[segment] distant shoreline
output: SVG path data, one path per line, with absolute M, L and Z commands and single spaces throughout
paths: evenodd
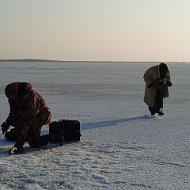
M 24 61 L 33 62 L 62 62 L 64 61 L 58 60 L 53 60 L 39 59 L 0 59 L 0 62 L 26 62 Z
M 68 60 L 56 60 L 40 59 L 0 59 L 0 62 L 89 62 L 94 63 L 92 62 L 97 63 L 97 62 L 108 63 L 158 63 L 162 62 L 169 63 L 190 63 L 190 62 L 186 61 L 98 61 L 100 60 L 96 61 L 88 60 L 80 61 L 72 60 L 74 61 Z

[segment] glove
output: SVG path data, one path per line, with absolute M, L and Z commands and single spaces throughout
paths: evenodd
M 14 146 L 7 152 L 10 154 L 19 154 L 23 153 L 24 150 L 23 147 L 19 147 L 19 148 Z
M 1 125 L 2 130 L 2 134 L 5 134 L 3 133 L 7 132 L 8 128 L 9 130 L 9 126 L 6 122 L 2 122 L 4 123 Z
M 163 86 L 163 80 L 157 80 L 153 81 L 150 85 L 149 83 L 148 88 L 152 88 L 150 87 L 155 88 L 159 88 Z
M 169 81 L 167 81 L 165 85 L 169 87 L 173 86 L 171 85 L 173 84 Z

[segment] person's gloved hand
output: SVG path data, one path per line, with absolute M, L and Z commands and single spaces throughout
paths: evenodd
M 23 147 L 19 147 L 19 148 L 14 146 L 7 152 L 10 154 L 19 154 L 23 153 L 24 150 Z
M 161 80 L 157 79 L 159 80 L 154 80 L 150 85 L 149 83 L 148 88 L 159 88 L 163 86 L 163 80 Z
M 171 85 L 173 84 L 169 81 L 167 81 L 165 85 L 169 87 L 173 86 Z
M 5 122 L 3 122 L 1 126 L 2 132 L 3 135 L 6 131 L 7 133 L 8 128 L 9 130 L 9 125 Z

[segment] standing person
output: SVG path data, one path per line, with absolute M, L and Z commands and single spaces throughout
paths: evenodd
M 10 107 L 10 112 L 8 117 L 5 122 L 1 125 L 3 135 L 5 132 L 5 137 L 10 140 L 16 140 L 15 145 L 10 149 L 9 153 L 21 153 L 23 150 L 23 146 L 26 140 L 31 147 L 37 147 L 42 146 L 48 144 L 49 139 L 49 135 L 40 136 L 41 129 L 43 125 L 49 124 L 51 120 L 51 113 L 47 103 L 42 97 L 42 96 L 32 89 L 32 85 L 28 83 L 24 82 L 15 82 L 7 85 L 5 89 L 5 94 L 8 99 Z M 10 126 L 16 127 L 11 131 L 7 132 Z
M 158 115 L 164 115 L 163 110 L 163 98 L 168 97 L 169 97 L 169 92 L 168 87 L 172 86 L 172 84 L 170 81 L 170 73 L 168 67 L 165 63 L 160 63 L 160 64 L 149 68 L 144 74 L 144 80 L 146 84 L 145 90 L 144 101 L 149 107 L 149 112 L 150 110 L 151 115 L 153 115 L 156 113 L 158 113 Z

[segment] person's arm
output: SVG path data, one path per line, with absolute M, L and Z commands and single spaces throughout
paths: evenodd
M 2 134 L 6 133 L 9 128 L 11 125 L 14 126 L 16 117 L 15 113 L 16 111 L 16 102 L 9 99 L 8 102 L 9 102 L 10 110 L 9 116 L 7 118 L 2 124 L 1 126 L 2 132 Z
M 170 74 L 171 73 L 167 72 L 165 77 L 164 80 L 164 85 L 168 87 L 171 87 L 172 85 L 171 80 L 170 82 L 171 77 L 170 79 Z

